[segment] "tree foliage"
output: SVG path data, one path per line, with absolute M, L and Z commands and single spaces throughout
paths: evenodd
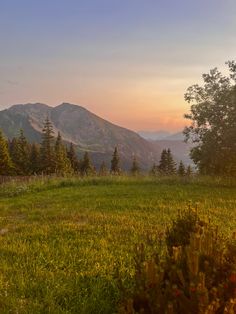
M 223 75 L 217 68 L 213 69 L 207 74 L 203 74 L 203 86 L 195 85 L 189 87 L 185 95 L 185 100 L 191 104 L 190 112 L 184 116 L 191 121 L 191 125 L 185 128 L 184 133 L 187 141 L 191 141 L 196 144 L 191 151 L 191 158 L 198 167 L 199 171 L 203 174 L 222 175 L 226 174 L 236 176 L 236 61 L 227 62 L 229 72 L 228 76 Z
M 9 154 L 7 142 L 3 136 L 1 130 L 0 131 L 0 175 L 8 175 L 12 174 L 13 169 L 13 165 Z
M 134 156 L 132 161 L 132 165 L 130 170 L 131 174 L 135 176 L 136 174 L 137 176 L 140 172 L 140 168 L 136 157 Z
M 179 164 L 177 172 L 179 176 L 184 176 L 186 173 L 184 164 L 182 160 L 181 160 Z
M 60 134 L 60 132 L 58 132 L 58 133 L 55 145 L 55 173 L 60 175 L 64 175 L 72 172 L 71 164 L 70 161 L 67 156 L 67 152 L 65 146 L 63 145 L 62 138 Z
M 161 154 L 161 157 L 158 168 L 161 175 L 174 175 L 176 172 L 176 166 L 175 162 L 173 158 L 173 156 L 170 149 L 164 149 Z
M 41 168 L 43 172 L 47 174 L 54 173 L 55 171 L 55 164 L 54 145 L 54 133 L 52 124 L 49 119 L 48 116 L 45 121 L 44 126 L 42 132 L 41 154 Z
M 120 160 L 117 147 L 115 147 L 115 148 L 111 162 L 111 174 L 119 174 L 121 173 L 120 164 Z

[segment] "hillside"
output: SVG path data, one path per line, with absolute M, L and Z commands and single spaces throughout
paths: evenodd
M 23 129 L 28 140 L 40 142 L 41 138 L 41 132 L 45 118 L 48 116 L 52 123 L 55 133 L 60 132 L 65 142 L 72 142 L 76 145 L 80 156 L 85 151 L 89 151 L 94 161 L 98 166 L 103 160 L 109 163 L 115 146 L 119 149 L 122 165 L 125 168 L 130 167 L 132 156 L 135 155 L 139 161 L 142 168 L 147 169 L 153 162 L 158 160 L 161 152 L 160 148 L 156 145 L 147 141 L 134 132 L 111 123 L 90 112 L 86 109 L 80 106 L 64 103 L 56 107 L 51 107 L 44 104 L 36 103 L 37 104 L 15 105 L 8 109 L 0 111 L 0 127 L 3 131 L 6 137 L 11 138 L 17 135 L 21 127 Z

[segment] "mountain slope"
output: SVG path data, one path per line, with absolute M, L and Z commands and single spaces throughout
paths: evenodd
M 121 160 L 125 169 L 131 166 L 132 155 L 136 155 L 143 169 L 147 169 L 154 161 L 158 160 L 161 152 L 158 146 L 147 141 L 134 132 L 111 123 L 99 117 L 80 106 L 64 103 L 56 107 L 51 107 L 38 103 L 37 104 L 15 105 L 8 109 L 0 111 L 0 126 L 7 138 L 12 138 L 18 134 L 20 127 L 24 130 L 26 137 L 31 141 L 35 141 L 39 142 L 41 139 L 41 132 L 45 118 L 48 116 L 53 125 L 56 134 L 59 130 L 65 142 L 73 142 L 78 148 L 80 155 L 85 151 L 89 151 L 97 165 L 103 160 L 110 163 L 111 155 L 116 145 L 119 149 Z

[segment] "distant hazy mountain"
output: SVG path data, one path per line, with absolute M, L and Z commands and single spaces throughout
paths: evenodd
M 184 136 L 182 132 L 177 132 L 179 133 L 172 134 L 164 138 L 164 140 L 175 141 L 184 141 Z
M 161 140 L 169 136 L 171 136 L 171 133 L 167 131 L 138 131 L 137 133 L 145 139 L 150 140 Z
M 191 150 L 191 145 L 184 142 L 184 136 L 182 132 L 180 132 L 172 134 L 170 132 L 166 131 L 148 132 L 150 131 L 139 131 L 138 133 L 144 138 L 148 140 L 154 144 L 157 148 L 161 150 L 170 148 L 172 153 L 173 154 L 176 161 L 179 162 L 181 159 L 186 165 L 188 164 L 192 164 L 192 162 L 189 156 L 190 148 Z
M 0 111 L 0 127 L 3 131 L 6 137 L 11 138 L 17 135 L 20 129 L 23 129 L 27 138 L 31 141 L 41 142 L 41 131 L 46 117 L 48 116 L 54 126 L 55 136 L 58 130 L 66 142 L 72 142 L 77 146 L 80 156 L 85 151 L 89 151 L 97 166 L 103 160 L 107 162 L 107 166 L 110 166 L 110 159 L 116 145 L 119 149 L 121 160 L 125 168 L 129 167 L 134 154 L 139 161 L 142 168 L 147 169 L 155 161 L 159 159 L 161 150 L 157 144 L 147 141 L 134 132 L 111 123 L 99 117 L 80 106 L 64 103 L 56 107 L 50 107 L 44 104 L 36 103 L 37 104 L 15 105 L 8 109 Z
M 181 160 L 183 161 L 185 165 L 193 164 L 193 163 L 189 156 L 190 150 L 192 146 L 191 145 L 191 144 L 186 143 L 182 140 L 176 140 L 170 139 L 172 140 L 161 140 L 153 141 L 154 144 L 157 145 L 158 149 L 162 149 L 161 150 L 170 148 L 174 156 L 176 161 L 178 162 Z

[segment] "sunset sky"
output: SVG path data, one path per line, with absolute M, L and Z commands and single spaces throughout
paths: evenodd
M 117 124 L 135 130 L 169 130 L 174 132 L 182 129 L 185 123 L 182 115 L 188 111 L 189 105 L 184 102 L 184 94 L 188 86 L 201 81 L 201 74 L 216 66 L 223 70 L 225 61 L 236 59 L 236 0 L 230 0 L 39 0 L 0 0 L 0 110 L 16 103 L 41 102 L 54 106 L 63 102 L 68 102 L 81 105 L 95 113 Z

